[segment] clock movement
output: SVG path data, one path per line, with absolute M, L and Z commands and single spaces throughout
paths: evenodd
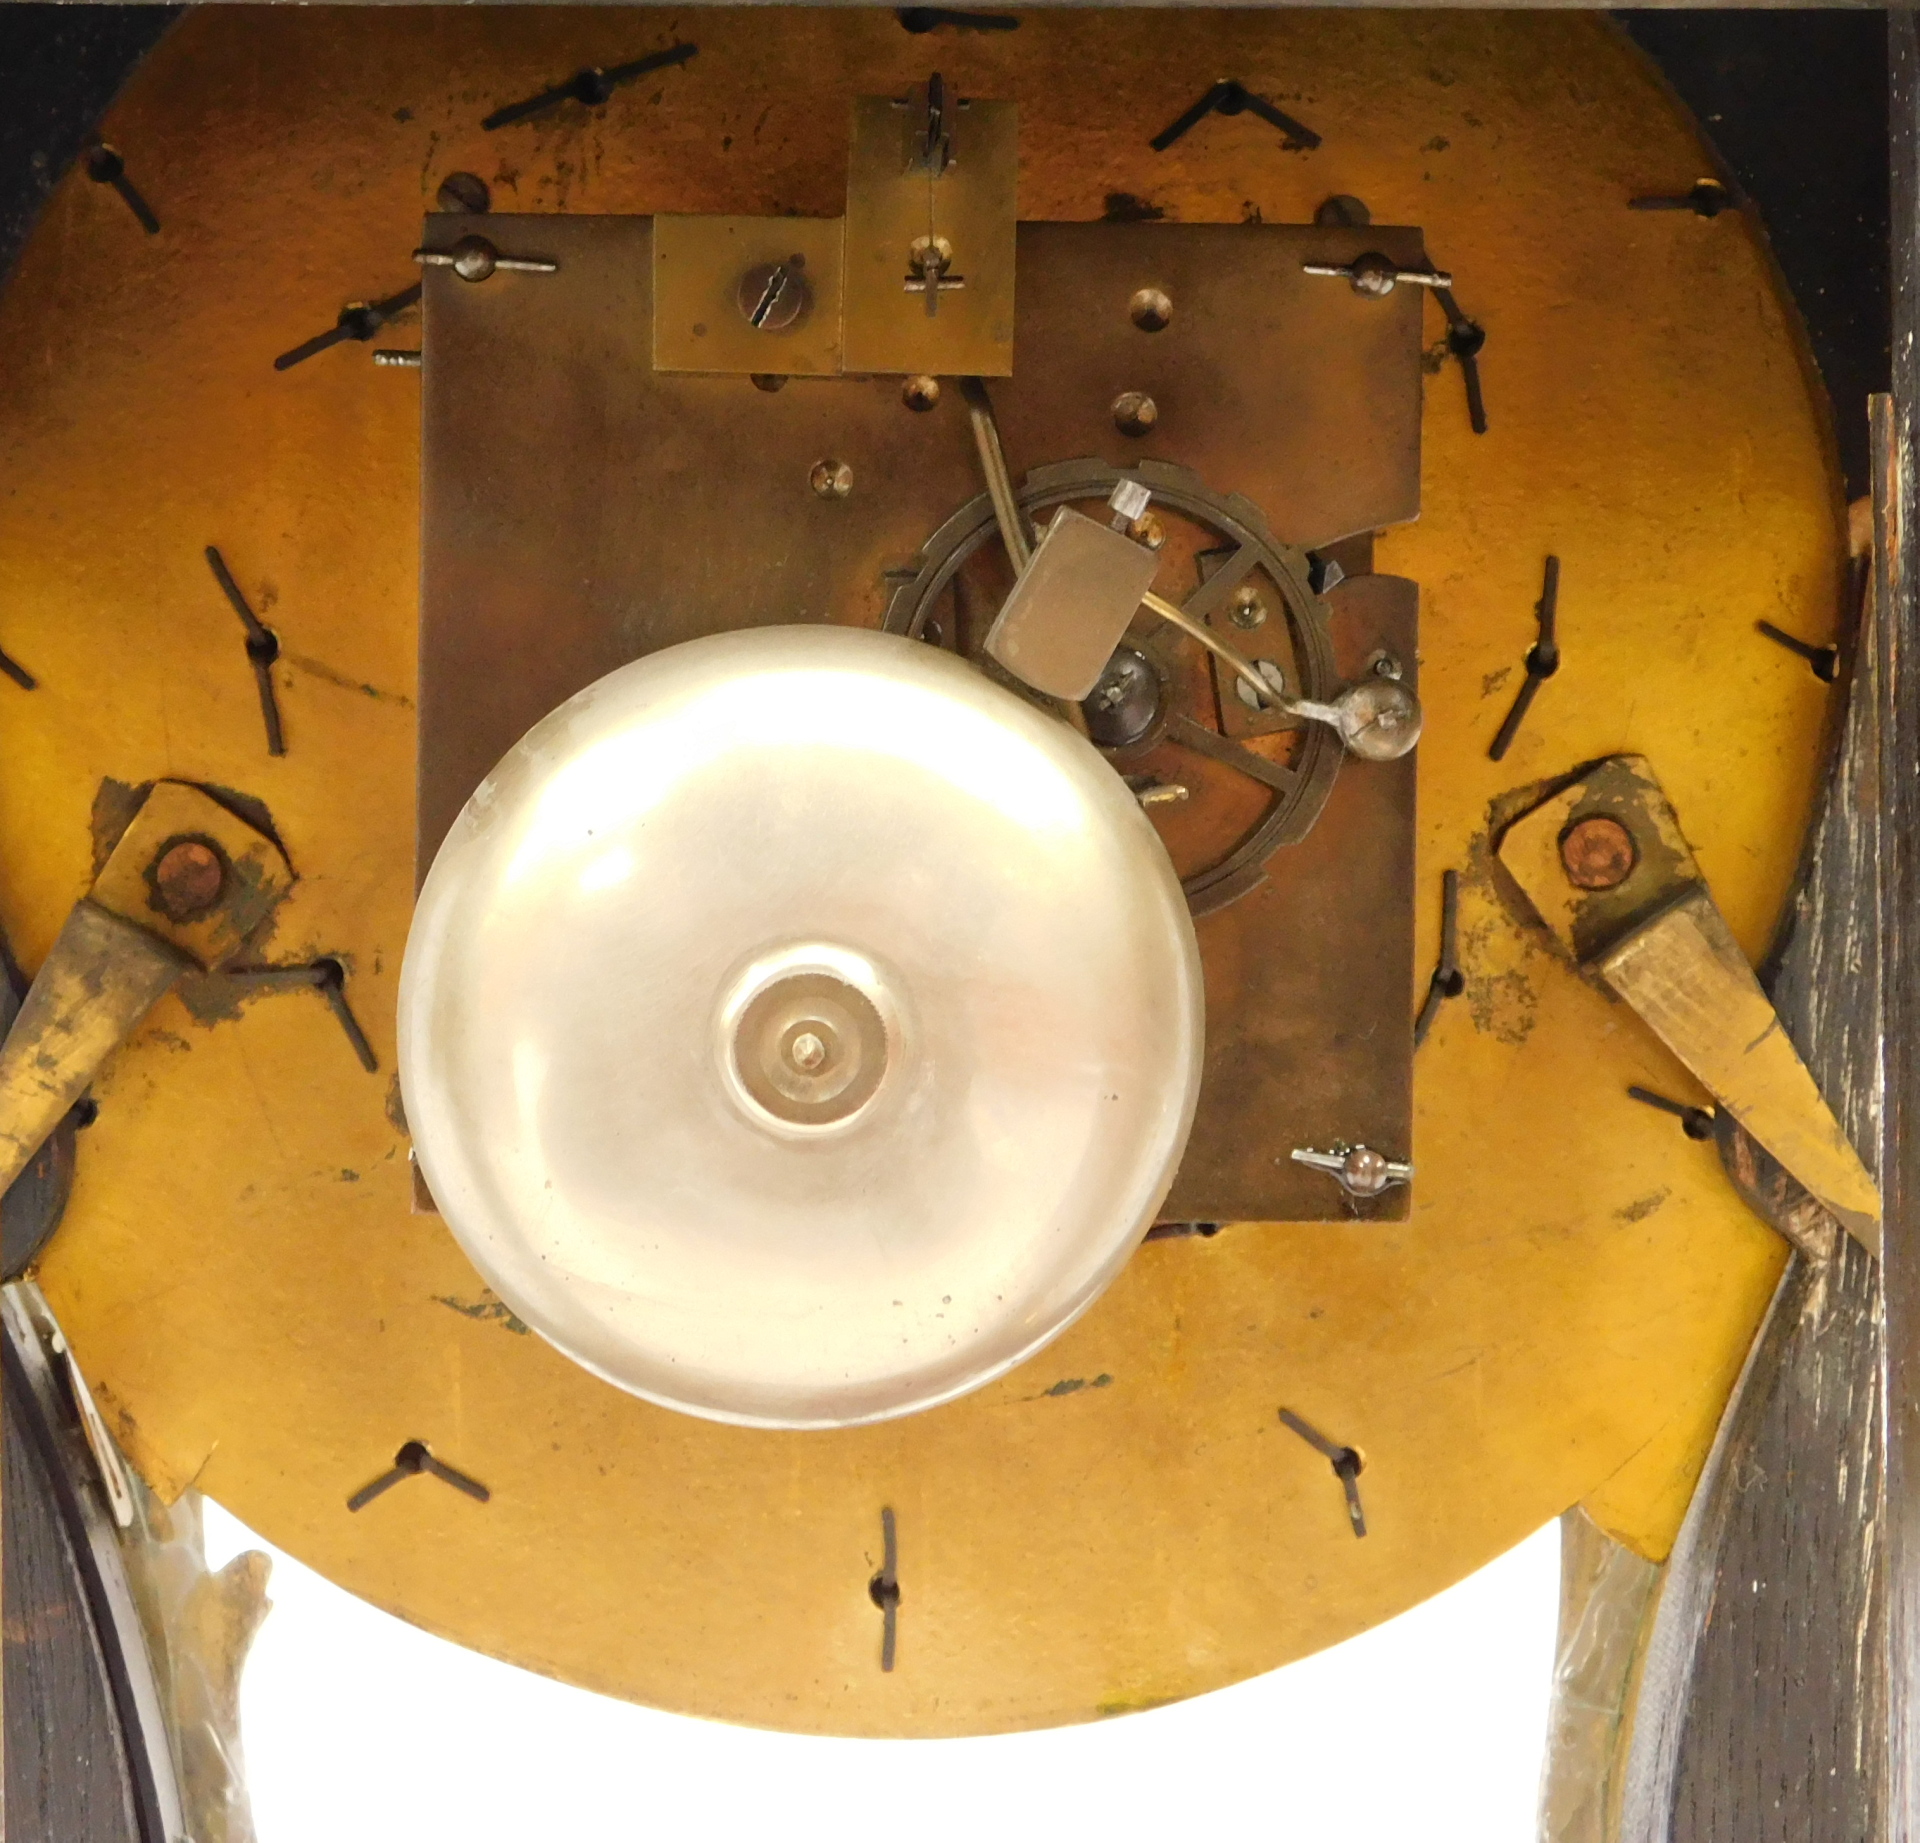
M 1832 653 L 1859 592 L 1830 417 L 1770 250 L 1687 113 L 1613 22 L 1557 13 L 391 8 L 193 10 L 148 53 L 51 199 L 2 296 L 0 923 L 30 986 L 0 1054 L 0 1149 L 53 1206 L 10 1216 L 8 1251 L 82 1367 L 102 1427 L 161 1504 L 198 1489 L 351 1591 L 456 1641 L 587 1687 L 697 1715 L 832 1734 L 959 1735 L 1077 1722 L 1211 1690 L 1331 1644 L 1431 1596 L 1572 1506 L 1643 1559 L 1665 1558 L 1792 1243 L 1879 1242 L 1879 1193 L 1755 979 L 1802 854 L 1836 710 Z M 1763 1221 L 1727 1168 L 1769 1172 L 1802 1208 Z

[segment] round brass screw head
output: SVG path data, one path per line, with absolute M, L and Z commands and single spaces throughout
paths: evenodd
M 462 279 L 471 282 L 484 281 L 494 274 L 499 254 L 489 240 L 476 234 L 469 234 L 458 239 L 451 249 L 453 271 Z
M 1346 1155 L 1343 1170 L 1345 1184 L 1355 1195 L 1372 1196 L 1383 1192 L 1388 1185 L 1388 1161 L 1383 1154 L 1363 1146 L 1354 1149 Z
M 1229 609 L 1229 618 L 1236 627 L 1250 631 L 1262 626 L 1267 618 L 1267 609 L 1257 590 L 1250 585 L 1244 585 L 1234 592 Z
M 218 900 L 225 884 L 225 864 L 217 849 L 202 840 L 186 839 L 169 845 L 155 861 L 151 873 L 154 905 L 174 921 L 185 921 L 206 913 Z
M 1363 227 L 1371 224 L 1371 213 L 1364 201 L 1351 194 L 1336 194 L 1324 200 L 1315 210 L 1313 223 L 1322 227 Z
M 466 171 L 457 171 L 447 175 L 439 185 L 436 195 L 436 207 L 439 211 L 452 213 L 485 214 L 490 210 L 491 194 L 486 182 L 477 175 Z
M 777 333 L 793 329 L 808 313 L 812 305 L 812 290 L 804 274 L 805 256 L 796 253 L 782 262 L 761 262 L 751 267 L 741 276 L 736 294 L 739 310 L 752 326 L 764 332 Z
M 1144 331 L 1155 332 L 1163 330 L 1170 324 L 1173 308 L 1169 295 L 1159 288 L 1147 287 L 1136 291 L 1129 302 L 1129 315 L 1134 325 Z
M 1593 815 L 1575 822 L 1562 837 L 1560 844 L 1561 863 L 1569 880 L 1577 888 L 1596 891 L 1610 890 L 1622 884 L 1631 873 L 1638 858 L 1631 832 L 1619 821 L 1603 815 Z
M 846 462 L 828 459 L 817 462 L 810 471 L 809 482 L 815 494 L 824 499 L 844 499 L 850 495 L 853 484 L 853 470 Z
M 1158 416 L 1157 405 L 1149 395 L 1138 391 L 1125 391 L 1115 398 L 1111 411 L 1114 423 L 1121 433 L 1137 438 L 1145 435 L 1156 423 Z

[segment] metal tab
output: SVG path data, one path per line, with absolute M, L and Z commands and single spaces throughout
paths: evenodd
M 922 373 L 945 376 L 1010 376 L 1013 368 L 1018 113 L 1013 102 L 947 98 L 936 113 L 945 154 L 929 158 L 925 147 L 936 110 L 924 87 L 906 99 L 864 97 L 855 101 L 845 232 L 844 367 L 851 373 Z M 930 250 L 938 257 L 932 281 L 924 260 Z
M 1569 781 L 1505 829 L 1495 852 L 1553 936 L 1639 1016 L 1740 1125 L 1874 1253 L 1879 1251 L 1880 1199 L 1874 1180 L 1833 1115 L 1716 905 L 1675 812 L 1645 757 L 1623 755 L 1605 759 Z
M 123 1531 L 132 1527 L 135 1516 L 133 1493 L 123 1460 L 104 1423 L 78 1362 L 48 1302 L 35 1280 L 24 1280 L 10 1284 L 7 1292 L 21 1303 L 25 1315 L 63 1371 L 67 1392 L 115 1526 Z
M 656 371 L 832 377 L 841 371 L 843 219 L 662 216 L 653 221 L 653 361 Z
M 89 895 L 92 903 L 163 939 L 210 970 L 229 961 L 294 883 L 293 872 L 279 843 L 198 787 L 183 781 L 158 780 L 99 872 Z M 215 893 L 202 907 L 178 913 L 168 912 L 160 875 L 165 851 L 176 842 L 205 847 L 220 864 Z
M 1016 582 L 985 641 L 986 652 L 1023 682 L 1052 696 L 1078 702 L 1091 694 L 1157 573 L 1158 557 L 1123 534 L 1066 507 L 1059 508 L 1029 563 Z
M 1290 1155 L 1293 1161 L 1332 1176 L 1349 1195 L 1357 1198 L 1370 1199 L 1397 1185 L 1411 1183 L 1415 1169 L 1410 1162 L 1391 1159 L 1363 1144 L 1324 1151 L 1303 1147 L 1294 1149 Z
M 155 784 L 108 856 L 89 892 L 72 909 L 0 1046 L 0 1191 L 21 1174 L 112 1054 L 171 986 L 191 970 L 212 970 L 230 960 L 293 884 L 293 872 L 277 842 L 194 785 L 165 780 Z

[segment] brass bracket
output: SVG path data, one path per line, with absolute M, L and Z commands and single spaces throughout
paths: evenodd
M 1012 375 L 1018 156 L 1016 105 L 1010 101 L 949 98 L 936 77 L 904 98 L 859 98 L 855 105 L 846 215 L 844 365 L 848 372 L 994 377 Z
M 654 322 L 653 360 L 656 371 L 834 377 L 842 371 L 842 219 L 661 215 L 653 221 Z
M 0 1193 L 13 1183 L 112 1054 L 168 990 L 189 972 L 213 970 L 231 960 L 291 887 L 295 875 L 277 843 L 199 788 L 179 781 L 156 783 L 53 943 L 0 1049 Z
M 1620 755 L 1603 761 L 1509 826 L 1496 852 L 1556 939 L 1642 1018 L 1735 1121 L 1871 1252 L 1879 1251 L 1879 1190 L 1823 1098 L 1722 916 L 1672 808 L 1645 758 Z
M 1017 169 L 1017 111 L 1012 102 L 954 98 L 937 75 L 902 98 L 870 97 L 855 101 L 846 218 L 659 216 L 653 229 L 654 370 L 769 377 L 889 374 L 1004 377 L 1012 373 Z

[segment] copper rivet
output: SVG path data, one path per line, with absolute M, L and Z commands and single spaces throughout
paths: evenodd
M 167 848 L 153 867 L 153 884 L 158 906 L 171 918 L 180 921 L 207 911 L 219 899 L 226 875 L 220 855 L 209 845 L 197 840 L 183 840 Z
M 1560 855 L 1568 880 L 1578 888 L 1599 891 L 1612 889 L 1623 883 L 1633 870 L 1637 855 L 1631 833 L 1618 821 L 1600 814 L 1577 821 L 1560 840 Z
M 1158 419 L 1158 408 L 1152 397 L 1140 391 L 1125 391 L 1114 399 L 1111 413 L 1116 427 L 1124 434 L 1137 438 L 1146 435 Z

